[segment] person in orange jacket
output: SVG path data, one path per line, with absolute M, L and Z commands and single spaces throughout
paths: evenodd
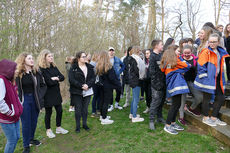
M 183 75 L 186 71 L 188 71 L 191 66 L 190 64 L 189 64 L 181 58 L 177 56 L 175 52 L 177 48 L 176 46 L 172 45 L 173 46 L 169 46 L 167 50 L 163 54 L 160 67 L 162 72 L 164 72 L 166 76 L 166 83 L 169 94 L 172 98 L 172 104 L 168 112 L 168 114 L 165 127 L 164 128 L 165 131 L 171 134 L 178 134 L 177 130 L 178 131 L 180 131 L 184 130 L 184 128 L 176 124 L 175 120 L 181 104 L 181 98 L 182 94 L 189 93 L 189 89 Z
M 225 89 L 225 81 L 224 70 L 225 58 L 229 56 L 228 54 L 222 47 L 218 46 L 218 45 L 220 41 L 220 36 L 215 33 L 210 35 L 208 42 L 208 48 L 204 48 L 201 52 L 198 58 L 197 70 L 197 74 L 196 78 L 194 82 L 195 88 L 203 92 L 203 98 L 202 111 L 204 116 L 203 119 L 203 123 L 204 123 L 210 126 L 225 125 L 226 125 L 226 123 L 222 121 L 220 121 L 217 117 L 221 107 L 225 99 L 224 95 Z M 209 109 L 209 103 L 211 99 L 212 94 L 215 94 L 216 98 L 216 101 L 214 102 L 212 116 L 211 114 L 211 118 L 210 119 L 208 115 Z

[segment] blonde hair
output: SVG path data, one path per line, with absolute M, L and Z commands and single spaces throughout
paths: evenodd
M 96 66 L 96 74 L 98 75 L 102 75 L 108 72 L 108 69 L 109 71 L 112 67 L 112 63 L 111 65 L 110 59 L 108 53 L 109 52 L 103 51 L 99 53 L 99 55 Z
M 165 50 L 162 56 L 160 68 L 164 68 L 165 66 L 169 65 L 172 67 L 170 68 L 175 68 L 177 64 L 177 56 L 175 52 L 178 47 L 177 45 L 171 45 L 169 46 L 168 46 L 167 50 Z
M 98 51 L 97 51 L 93 53 L 91 61 L 97 62 L 98 61 L 99 53 Z
M 130 55 L 134 54 L 139 55 L 140 51 L 140 47 L 138 46 L 133 46 L 130 52 Z
M 50 66 L 50 62 L 49 64 L 46 60 L 46 56 L 49 54 L 53 54 L 49 51 L 51 50 L 45 49 L 43 49 L 40 53 L 37 60 L 38 66 L 42 68 L 49 68 Z M 52 64 L 51 62 L 52 66 L 56 67 L 56 65 L 53 61 Z
M 204 38 L 205 39 L 201 40 L 201 43 L 197 50 L 199 54 L 199 52 L 204 48 L 208 46 L 206 46 L 207 44 L 207 42 L 209 38 L 210 34 L 214 33 L 213 32 L 213 29 L 211 27 L 205 26 L 201 29 L 204 31 Z
M 16 58 L 15 63 L 16 61 L 17 65 L 15 73 L 15 77 L 19 77 L 22 78 L 22 75 L 26 73 L 25 62 L 26 57 L 30 55 L 32 56 L 32 54 L 23 52 L 24 53 L 18 54 L 20 55 Z M 32 72 L 35 73 L 36 73 L 36 70 L 34 65 L 32 68 Z

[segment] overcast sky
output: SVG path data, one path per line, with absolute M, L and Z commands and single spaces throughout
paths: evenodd
M 214 23 L 214 15 L 213 4 L 213 0 L 201 0 L 201 9 L 200 9 L 204 15 L 204 17 L 201 22 L 205 23 L 206 22 L 210 22 L 210 21 Z M 225 25 L 229 22 L 228 11 L 230 10 L 225 10 L 221 13 L 224 15 L 222 15 L 220 20 L 219 23 Z M 177 4 L 181 2 L 183 0 L 167 0 L 167 3 L 165 5 L 169 6 L 167 7 L 175 6 L 175 4 Z M 82 4 L 87 5 L 93 5 L 91 4 L 95 1 L 93 0 L 83 0 L 82 3 Z M 225 0 L 228 1 L 230 2 L 230 0 Z
M 201 13 L 199 23 L 199 27 L 197 28 L 197 32 L 201 29 L 204 23 L 208 22 L 212 22 L 214 24 L 215 21 L 214 16 L 213 0 L 201 0 L 201 4 L 200 9 Z M 222 14 L 219 21 L 219 24 L 221 24 L 225 26 L 228 22 L 229 24 L 229 19 L 228 15 L 229 13 L 228 11 L 230 10 L 223 10 L 221 14 Z M 180 4 L 182 0 L 165 0 L 166 2 L 165 6 L 168 8 L 171 8 L 178 7 L 178 4 Z M 95 0 L 83 0 L 82 3 L 82 5 L 92 5 Z M 146 16 L 144 18 L 144 23 L 146 23 L 147 19 L 147 14 L 148 12 L 146 8 Z M 190 34 L 188 33 L 184 33 L 185 35 L 185 37 L 190 37 Z M 174 16 L 169 14 L 168 19 L 170 19 Z M 112 13 L 110 13 L 108 18 L 110 18 L 112 17 Z M 165 34 L 165 38 L 169 37 L 167 35 L 167 34 Z M 226 1 L 230 3 L 230 0 L 226 0 Z M 127 1 L 129 0 L 125 0 Z

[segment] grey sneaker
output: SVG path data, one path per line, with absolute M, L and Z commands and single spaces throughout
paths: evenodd
M 150 122 L 149 125 L 150 130 L 155 130 L 155 127 L 154 122 Z
M 184 129 L 184 128 L 175 123 L 170 125 L 173 126 L 171 127 L 175 130 L 179 131 L 183 131 Z
M 213 121 L 213 120 L 209 118 L 205 119 L 203 117 L 202 122 L 208 125 L 214 127 L 212 126 L 217 126 L 216 121 Z
M 169 126 L 165 125 L 164 130 L 165 131 L 170 134 L 177 135 L 179 133 L 175 130 L 174 129 L 171 125 Z
M 214 122 L 217 124 L 215 125 L 226 126 L 227 124 L 228 123 L 221 121 L 221 120 L 217 118 Z

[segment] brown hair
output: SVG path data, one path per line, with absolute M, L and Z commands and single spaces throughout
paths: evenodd
M 112 63 L 111 65 L 110 59 L 108 53 L 109 52 L 103 51 L 99 53 L 98 61 L 96 65 L 96 74 L 98 75 L 102 75 L 108 72 L 108 69 L 109 71 L 112 67 Z
M 186 39 L 182 38 L 179 42 L 179 49 L 181 53 L 183 48 L 183 43 L 188 43 L 188 39 Z
M 77 52 L 75 57 L 72 61 L 72 65 L 74 63 L 78 63 L 79 59 L 80 59 L 82 54 L 84 53 L 87 54 L 83 51 L 78 51 L 80 52 Z
M 161 42 L 162 42 L 162 40 L 154 39 L 151 44 L 151 45 L 153 49 Z
M 133 46 L 130 52 L 130 55 L 134 54 L 139 55 L 140 51 L 140 47 L 138 46 Z
M 172 66 L 170 67 L 172 68 L 176 67 L 177 63 L 177 56 L 175 52 L 178 47 L 177 45 L 170 45 L 169 47 L 168 45 L 167 51 L 166 49 L 162 56 L 160 68 L 163 68 L 167 66 L 168 65 Z
M 229 23 L 225 26 L 224 30 L 224 34 L 226 39 L 230 34 L 230 31 L 227 31 L 227 27 L 230 26 L 230 23 Z

